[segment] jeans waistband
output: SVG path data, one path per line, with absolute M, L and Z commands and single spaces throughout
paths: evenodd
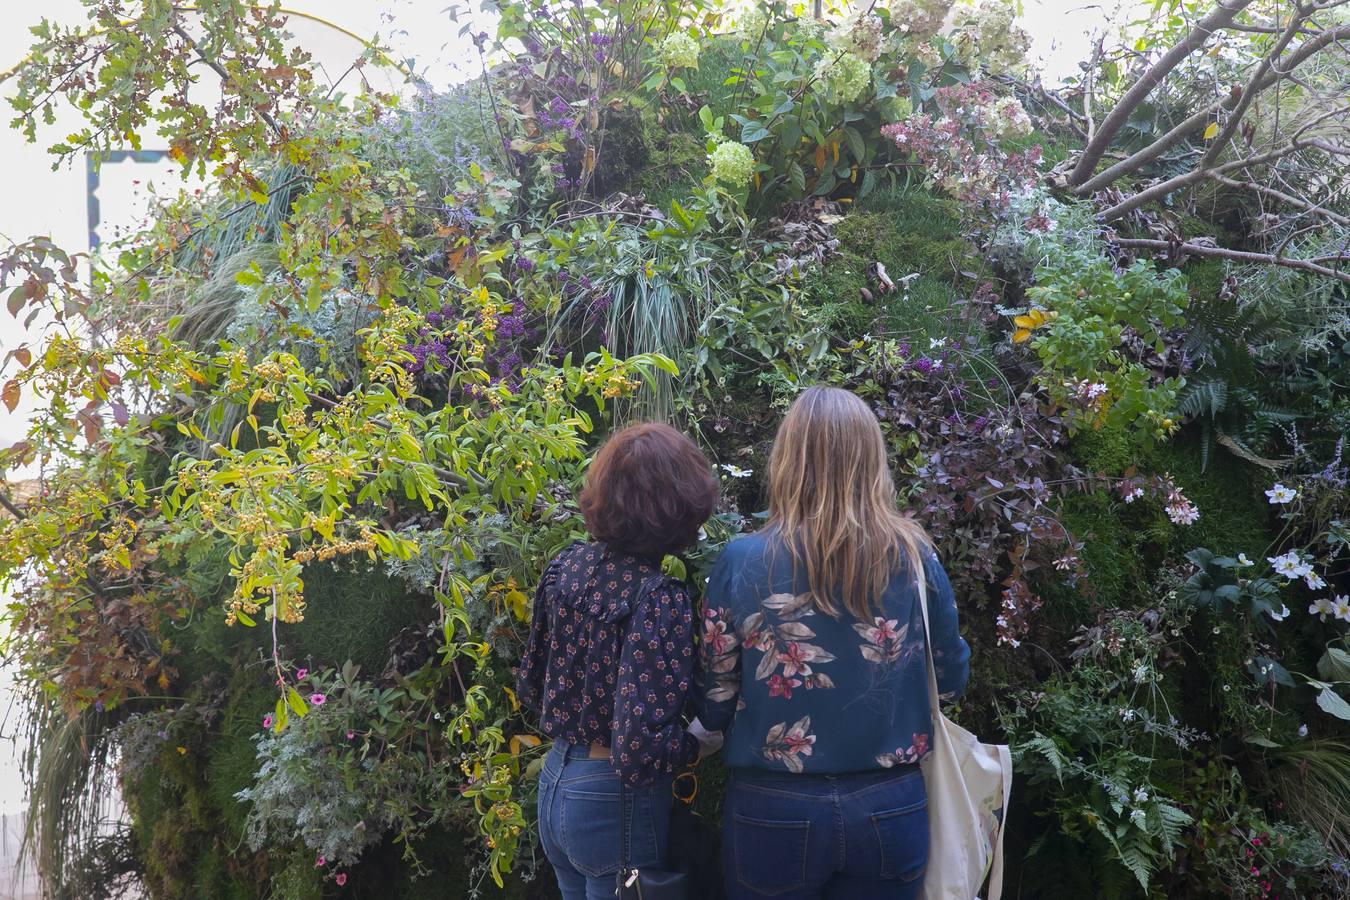
M 590 744 L 575 744 L 563 739 L 554 739 L 553 750 L 559 754 L 564 762 L 580 760 L 586 760 L 608 764 L 609 760 L 590 756 Z
M 918 763 L 913 763 L 878 769 L 844 773 L 796 773 L 748 768 L 733 768 L 730 773 L 732 778 L 743 782 L 771 786 L 804 788 L 817 785 L 833 785 L 846 790 L 856 787 L 864 787 L 874 784 L 920 774 L 922 769 Z

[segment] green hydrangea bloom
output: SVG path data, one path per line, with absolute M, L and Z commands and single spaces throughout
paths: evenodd
M 866 61 L 850 53 L 829 53 L 817 63 L 815 71 L 818 85 L 830 91 L 840 102 L 851 103 L 864 93 L 871 80 L 871 67 Z
M 659 55 L 664 64 L 669 68 L 698 68 L 699 45 L 693 38 L 682 32 L 674 32 L 667 36 L 659 46 Z
M 743 144 L 732 141 L 723 141 L 708 156 L 708 162 L 711 168 L 713 177 L 720 182 L 737 187 L 748 185 L 754 175 L 755 163 L 754 156 L 750 148 Z

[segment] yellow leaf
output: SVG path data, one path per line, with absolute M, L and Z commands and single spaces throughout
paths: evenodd
M 513 711 L 518 711 L 521 705 L 517 696 L 513 690 L 507 686 L 503 688 L 509 699 Z
M 1036 327 L 1041 323 L 1031 315 L 1017 315 L 1013 320 L 1015 324 L 1020 329 L 1028 330 Z
M 1219 126 L 1217 122 L 1212 122 L 1205 130 L 1202 137 L 1206 140 L 1210 140 L 1217 136 L 1219 132 Z
M 1012 341 L 1015 343 L 1020 343 L 1029 339 L 1031 335 L 1031 331 L 1027 329 L 1023 328 L 1015 331 L 1012 336 Z

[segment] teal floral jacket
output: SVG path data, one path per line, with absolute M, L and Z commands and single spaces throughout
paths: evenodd
M 837 619 L 816 610 L 805 592 L 805 573 L 794 581 L 791 557 L 771 529 L 732 542 L 714 565 L 705 595 L 698 694 L 700 720 L 709 731 L 726 731 L 724 756 L 729 767 L 801 773 L 849 773 L 916 763 L 929 751 L 931 727 L 922 614 L 911 574 L 898 571 L 882 597 L 879 615 L 861 623 L 845 612 Z M 969 674 L 969 647 L 959 633 L 957 610 L 948 577 L 935 555 L 924 561 L 938 690 L 945 700 L 963 691 Z

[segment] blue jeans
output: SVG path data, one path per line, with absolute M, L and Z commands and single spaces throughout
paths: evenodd
M 890 770 L 834 776 L 735 770 L 728 789 L 723 822 L 724 877 L 729 900 L 772 897 L 782 900 L 818 900 L 825 897 L 852 900 L 911 900 L 919 895 L 928 858 L 929 839 L 925 784 L 917 765 Z
M 620 781 L 608 759 L 588 759 L 588 748 L 557 741 L 546 758 L 541 775 L 538 798 L 538 816 L 541 841 L 546 856 L 554 868 L 563 900 L 611 900 L 615 896 L 616 876 L 620 868 L 621 840 Z M 626 789 L 632 800 L 632 817 L 630 827 L 630 861 L 633 866 L 660 867 L 664 862 L 668 845 L 672 797 L 670 779 L 663 779 L 650 786 Z

